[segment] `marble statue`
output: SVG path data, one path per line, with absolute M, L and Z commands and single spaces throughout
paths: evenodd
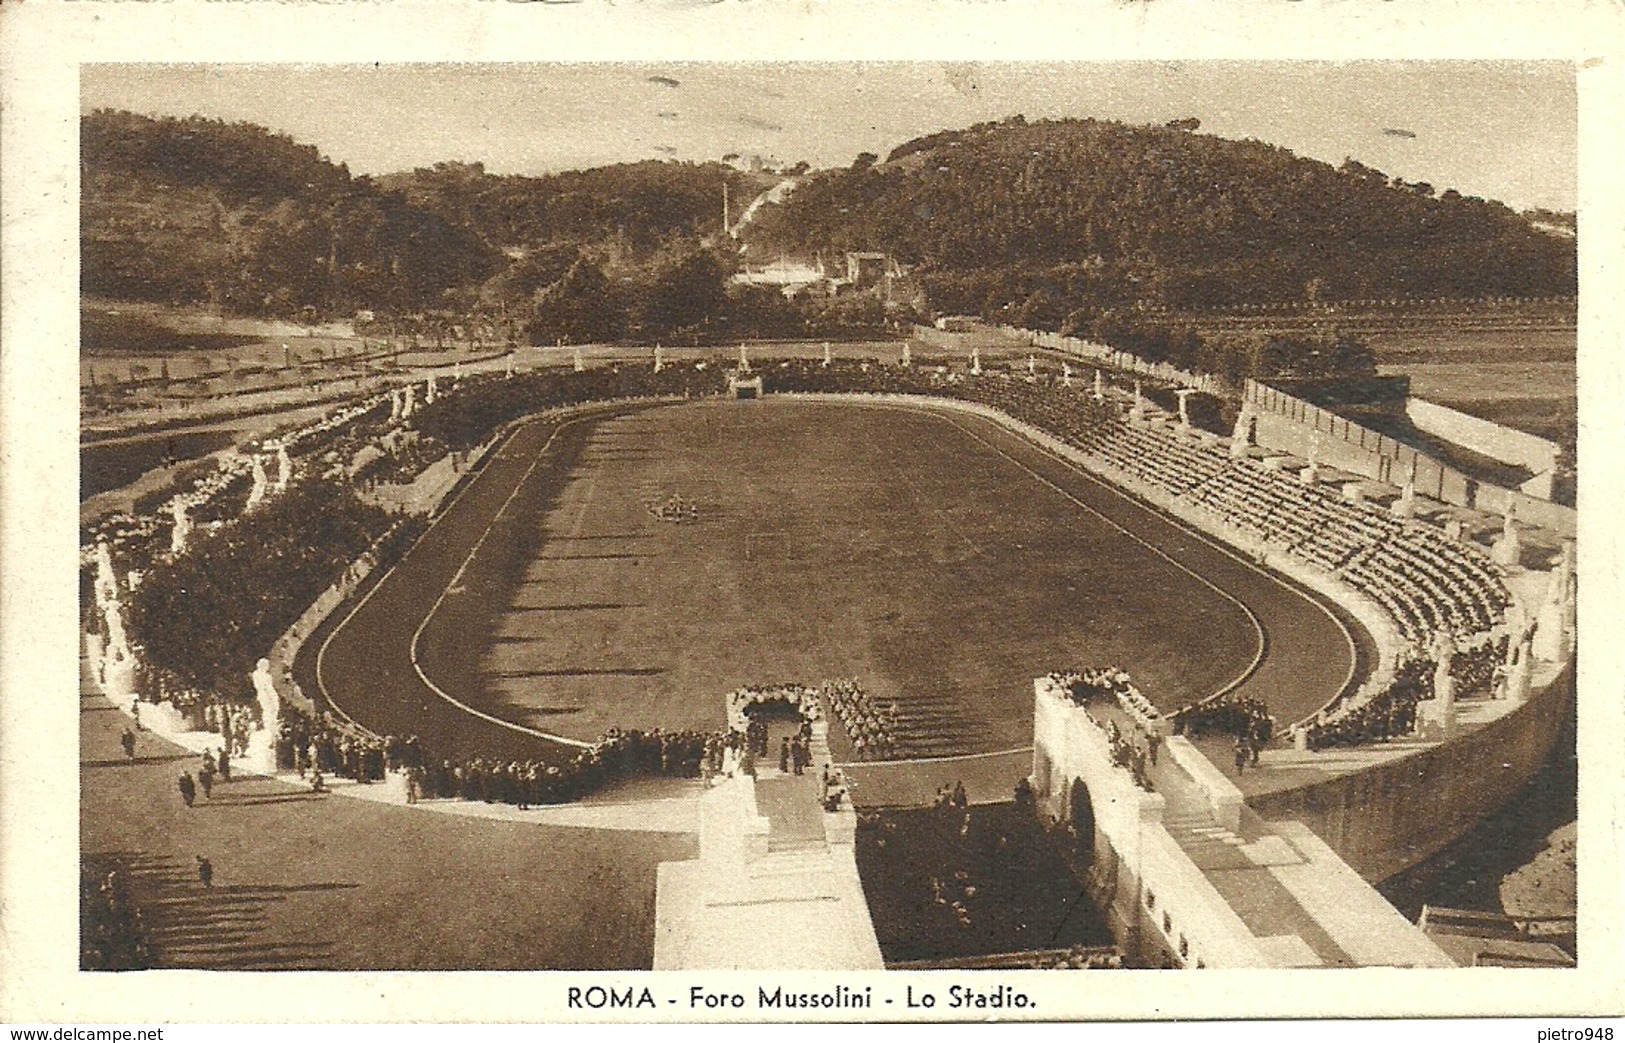
M 185 552 L 192 526 L 188 514 L 188 505 L 182 497 L 176 497 L 170 501 L 170 512 L 173 520 L 173 524 L 170 553 L 178 557 Z
M 1321 445 L 1321 436 L 1317 431 L 1311 438 L 1307 465 L 1299 474 L 1300 481 L 1307 486 L 1316 483 L 1320 478 L 1319 461 L 1319 456 Z
M 1519 564 L 1522 556 L 1521 539 L 1515 524 L 1516 510 L 1516 503 L 1509 498 L 1504 512 L 1502 535 L 1492 544 L 1491 555 L 1492 560 L 1503 567 L 1513 567 Z
M 1408 518 L 1413 517 L 1415 512 L 1415 481 L 1417 470 L 1417 461 L 1413 458 L 1410 463 L 1406 481 L 1402 489 L 1400 498 L 1393 503 L 1390 508 L 1391 513 L 1397 517 Z
M 250 455 L 252 475 L 252 486 L 246 504 L 246 509 L 254 509 L 265 497 L 268 486 L 268 478 L 260 456 L 257 452 Z

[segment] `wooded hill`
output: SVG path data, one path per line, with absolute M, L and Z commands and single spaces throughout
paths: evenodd
M 193 117 L 159 119 L 102 109 L 81 120 L 83 291 L 99 296 L 176 303 L 206 302 L 245 314 L 344 316 L 360 309 L 399 313 L 441 308 L 457 312 L 529 303 L 535 294 L 561 279 L 582 256 L 608 272 L 657 266 L 671 250 L 690 250 L 722 228 L 721 190 L 726 177 L 740 209 L 764 181 L 722 165 L 650 161 L 540 177 L 495 176 L 476 164 L 453 163 L 377 178 L 355 177 L 308 146 L 258 126 Z
M 1191 309 L 1259 303 L 1410 298 L 1570 295 L 1576 291 L 1575 243 L 1541 232 L 1503 204 L 1399 180 L 1351 159 L 1336 168 L 1254 140 L 1235 141 L 1192 132 L 1190 120 L 1177 127 L 1149 127 L 1085 120 L 1028 122 L 1015 118 L 931 135 L 898 146 L 883 163 L 867 153 L 849 168 L 814 174 L 780 206 L 766 207 L 748 231 L 765 253 L 884 249 L 917 271 L 935 310 L 986 314 L 1054 328 L 1077 307 L 1097 310 L 1137 303 Z
M 895 149 L 884 163 L 867 153 L 849 168 L 809 175 L 783 205 L 763 207 L 746 236 L 765 255 L 885 249 L 914 271 L 918 302 L 937 312 L 977 313 L 1039 328 L 1081 327 L 1107 311 L 1139 305 L 1188 310 L 1240 304 L 1406 298 L 1573 295 L 1576 243 L 1541 231 L 1502 204 L 1399 181 L 1351 160 L 1338 169 L 1256 141 L 1232 141 L 1195 133 L 1191 120 L 1158 129 L 1084 120 L 1028 123 L 1016 118 L 918 138 Z M 763 293 L 744 301 L 724 284 L 738 257 L 721 234 L 721 185 L 729 184 L 735 215 L 775 178 L 741 173 L 721 163 L 640 162 L 538 177 L 492 176 L 478 164 L 452 163 L 376 178 L 354 176 L 313 148 L 252 124 L 142 116 L 103 109 L 81 119 L 83 290 L 106 298 L 214 305 L 244 314 L 330 318 L 357 312 L 501 315 L 541 339 L 781 329 L 807 333 L 846 319 L 786 313 Z

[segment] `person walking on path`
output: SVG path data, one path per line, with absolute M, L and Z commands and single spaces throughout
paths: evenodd
M 196 855 L 197 871 L 200 882 L 204 888 L 212 888 L 213 868 L 210 860 L 201 855 Z
M 225 748 L 221 748 L 218 759 L 218 767 L 221 778 L 224 782 L 231 782 L 231 764 L 229 752 Z
M 1249 745 L 1245 738 L 1239 736 L 1234 743 L 1234 763 L 1237 774 L 1240 775 L 1244 770 L 1251 756 Z
M 779 756 L 779 771 L 784 774 L 789 772 L 789 765 L 791 753 L 790 740 L 786 735 L 781 741 Z
M 139 697 L 135 697 L 132 701 L 131 710 L 131 714 L 135 728 L 138 732 L 144 730 L 140 717 L 140 701 Z
M 215 773 L 209 764 L 205 763 L 198 775 L 198 780 L 205 798 L 212 799 L 212 789 Z
M 126 756 L 127 760 L 133 761 L 135 757 L 136 739 L 134 734 L 129 728 L 125 728 L 121 736 L 120 742 Z
M 196 794 L 196 784 L 190 772 L 183 772 L 178 781 L 178 787 L 185 805 L 189 808 L 194 805 Z

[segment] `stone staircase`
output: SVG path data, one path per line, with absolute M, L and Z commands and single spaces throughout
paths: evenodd
M 823 764 L 832 763 L 822 723 L 815 723 L 810 748 L 814 766 L 800 776 L 778 770 L 776 759 L 759 767 L 757 776 L 720 779 L 702 798 L 700 859 L 660 864 L 657 880 L 655 970 L 696 969 L 881 969 L 883 964 L 852 850 L 855 816 L 849 807 L 831 815 L 820 806 Z

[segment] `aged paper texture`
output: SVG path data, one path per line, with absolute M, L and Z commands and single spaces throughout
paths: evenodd
M 1050 1021 L 1619 1015 L 1625 1002 L 1621 893 L 1620 487 L 1622 18 L 1617 4 L 753 3 L 19 4 L 0 11 L 4 211 L 0 378 L 0 1018 L 12 1023 Z

